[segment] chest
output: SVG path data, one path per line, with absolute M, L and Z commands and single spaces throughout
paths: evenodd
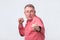
M 32 26 L 33 22 L 28 22 L 25 27 L 25 32 L 28 33 L 33 31 L 34 30 Z

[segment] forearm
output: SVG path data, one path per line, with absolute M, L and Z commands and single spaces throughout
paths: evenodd
M 19 33 L 21 36 L 24 36 L 24 28 L 22 24 L 20 24 L 18 25 Z

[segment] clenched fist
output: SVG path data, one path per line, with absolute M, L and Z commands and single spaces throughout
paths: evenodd
M 40 31 L 41 29 L 39 25 L 35 24 L 33 24 L 32 27 L 33 27 L 35 31 Z
M 19 24 L 21 24 L 25 21 L 24 20 L 23 18 L 19 18 L 18 21 Z

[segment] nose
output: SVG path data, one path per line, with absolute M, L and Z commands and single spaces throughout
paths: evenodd
M 31 11 L 27 11 L 27 12 L 29 15 L 30 16 L 31 15 Z
M 29 12 L 29 16 L 31 16 L 31 12 Z
M 28 11 L 28 13 L 31 13 L 31 11 Z

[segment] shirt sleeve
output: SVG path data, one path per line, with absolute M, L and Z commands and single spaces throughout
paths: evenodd
M 24 36 L 24 30 L 25 30 L 22 24 L 20 25 L 19 23 L 18 27 L 19 33 L 21 36 Z
M 44 25 L 41 19 L 38 19 L 34 22 L 38 24 L 38 25 L 41 29 L 40 33 L 43 35 L 44 35 L 45 31 Z

